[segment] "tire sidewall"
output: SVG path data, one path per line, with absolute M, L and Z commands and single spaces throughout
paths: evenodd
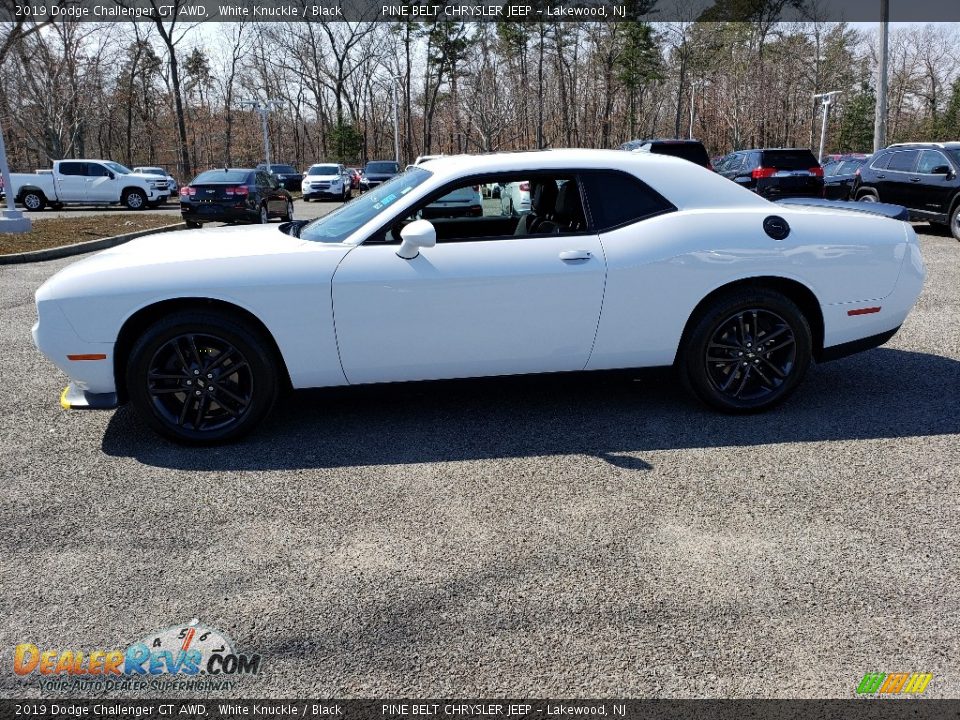
M 257 333 L 218 313 L 185 311 L 173 314 L 154 324 L 136 341 L 131 351 L 125 373 L 126 390 L 130 403 L 144 421 L 160 435 L 179 443 L 198 445 L 228 442 L 239 438 L 248 433 L 270 413 L 279 391 L 279 375 L 275 359 L 267 341 Z M 250 365 L 253 378 L 253 397 L 246 411 L 238 421 L 218 430 L 200 431 L 173 426 L 157 411 L 147 390 L 146 378 L 152 358 L 163 345 L 175 337 L 189 333 L 213 335 L 227 341 L 239 351 Z
M 269 224 L 269 213 L 265 204 L 261 206 L 259 211 L 258 222 L 260 224 Z
M 960 241 L 960 200 L 958 200 L 950 216 L 949 223 L 949 229 L 955 239 Z
M 762 411 L 775 406 L 788 398 L 802 381 L 812 361 L 812 334 L 809 323 L 797 305 L 787 297 L 775 291 L 763 289 L 735 291 L 720 297 L 697 318 L 693 320 L 692 328 L 681 350 L 682 355 L 678 364 L 684 383 L 691 392 L 708 405 L 727 413 L 746 413 Z M 721 323 L 738 312 L 750 309 L 763 309 L 777 314 L 789 324 L 794 334 L 796 345 L 796 355 L 795 366 L 784 384 L 770 396 L 753 401 L 736 401 L 720 392 L 710 381 L 704 360 L 708 344 Z

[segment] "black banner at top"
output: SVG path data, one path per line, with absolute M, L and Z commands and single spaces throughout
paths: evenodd
M 259 700 L 255 699 L 205 699 L 191 700 L 141 699 L 62 700 L 58 699 L 0 700 L 0 717 L 5 719 L 44 720 L 72 720 L 76 718 L 125 718 L 139 720 L 234 720 L 238 718 L 275 718 L 303 720 L 528 720 L 571 720 L 577 718 L 621 720 L 955 720 L 960 717 L 960 700 L 888 699 L 830 700 L 592 700 L 496 699 L 474 700 L 430 699 L 354 700 L 320 699 Z
M 494 22 L 618 22 L 633 21 L 656 22 L 698 21 L 717 22 L 797 22 L 826 21 L 877 22 L 881 20 L 881 0 L 448 0 L 441 2 L 402 0 L 3 0 L 0 4 L 0 21 L 28 20 L 33 21 L 66 20 L 86 22 L 147 22 L 176 19 L 183 22 L 308 22 L 331 21 L 411 22 L 424 23 L 443 21 Z M 960 22 L 960 0 L 889 0 L 889 19 L 893 22 Z

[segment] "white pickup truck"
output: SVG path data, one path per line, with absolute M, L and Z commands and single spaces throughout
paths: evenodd
M 68 204 L 101 205 L 119 203 L 130 209 L 137 210 L 159 205 L 170 195 L 166 178 L 134 172 L 120 164 L 105 160 L 70 160 L 54 161 L 52 170 L 39 170 L 35 173 L 15 173 L 10 176 L 15 201 L 21 204 L 29 211 L 38 211 L 49 205 L 55 208 Z

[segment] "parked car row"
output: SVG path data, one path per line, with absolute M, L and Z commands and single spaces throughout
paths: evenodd
M 683 158 L 708 168 L 770 200 L 790 198 L 823 198 L 829 200 L 853 200 L 902 206 L 911 220 L 924 221 L 949 228 L 954 237 L 960 240 L 960 142 L 894 144 L 875 154 L 838 154 L 827 156 L 822 166 L 809 149 L 791 148 L 766 148 L 735 151 L 711 161 L 699 140 L 666 140 L 635 140 L 620 146 L 622 150 L 670 155 Z

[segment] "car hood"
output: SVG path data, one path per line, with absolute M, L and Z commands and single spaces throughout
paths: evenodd
M 86 294 L 91 286 L 108 284 L 110 290 L 128 284 L 128 279 L 138 277 L 142 282 L 144 272 L 159 277 L 173 278 L 179 266 L 206 266 L 210 275 L 218 274 L 216 269 L 224 265 L 252 267 L 249 260 L 254 257 L 274 257 L 294 252 L 303 247 L 305 241 L 281 232 L 277 225 L 264 226 L 256 225 L 245 227 L 229 227 L 161 233 L 145 236 L 103 251 L 68 266 L 48 280 L 37 292 L 37 299 L 42 300 L 53 295 L 61 297 L 77 294 Z
M 314 175 L 304 176 L 304 181 L 328 181 L 340 179 L 340 175 L 336 174 L 331 175 Z

